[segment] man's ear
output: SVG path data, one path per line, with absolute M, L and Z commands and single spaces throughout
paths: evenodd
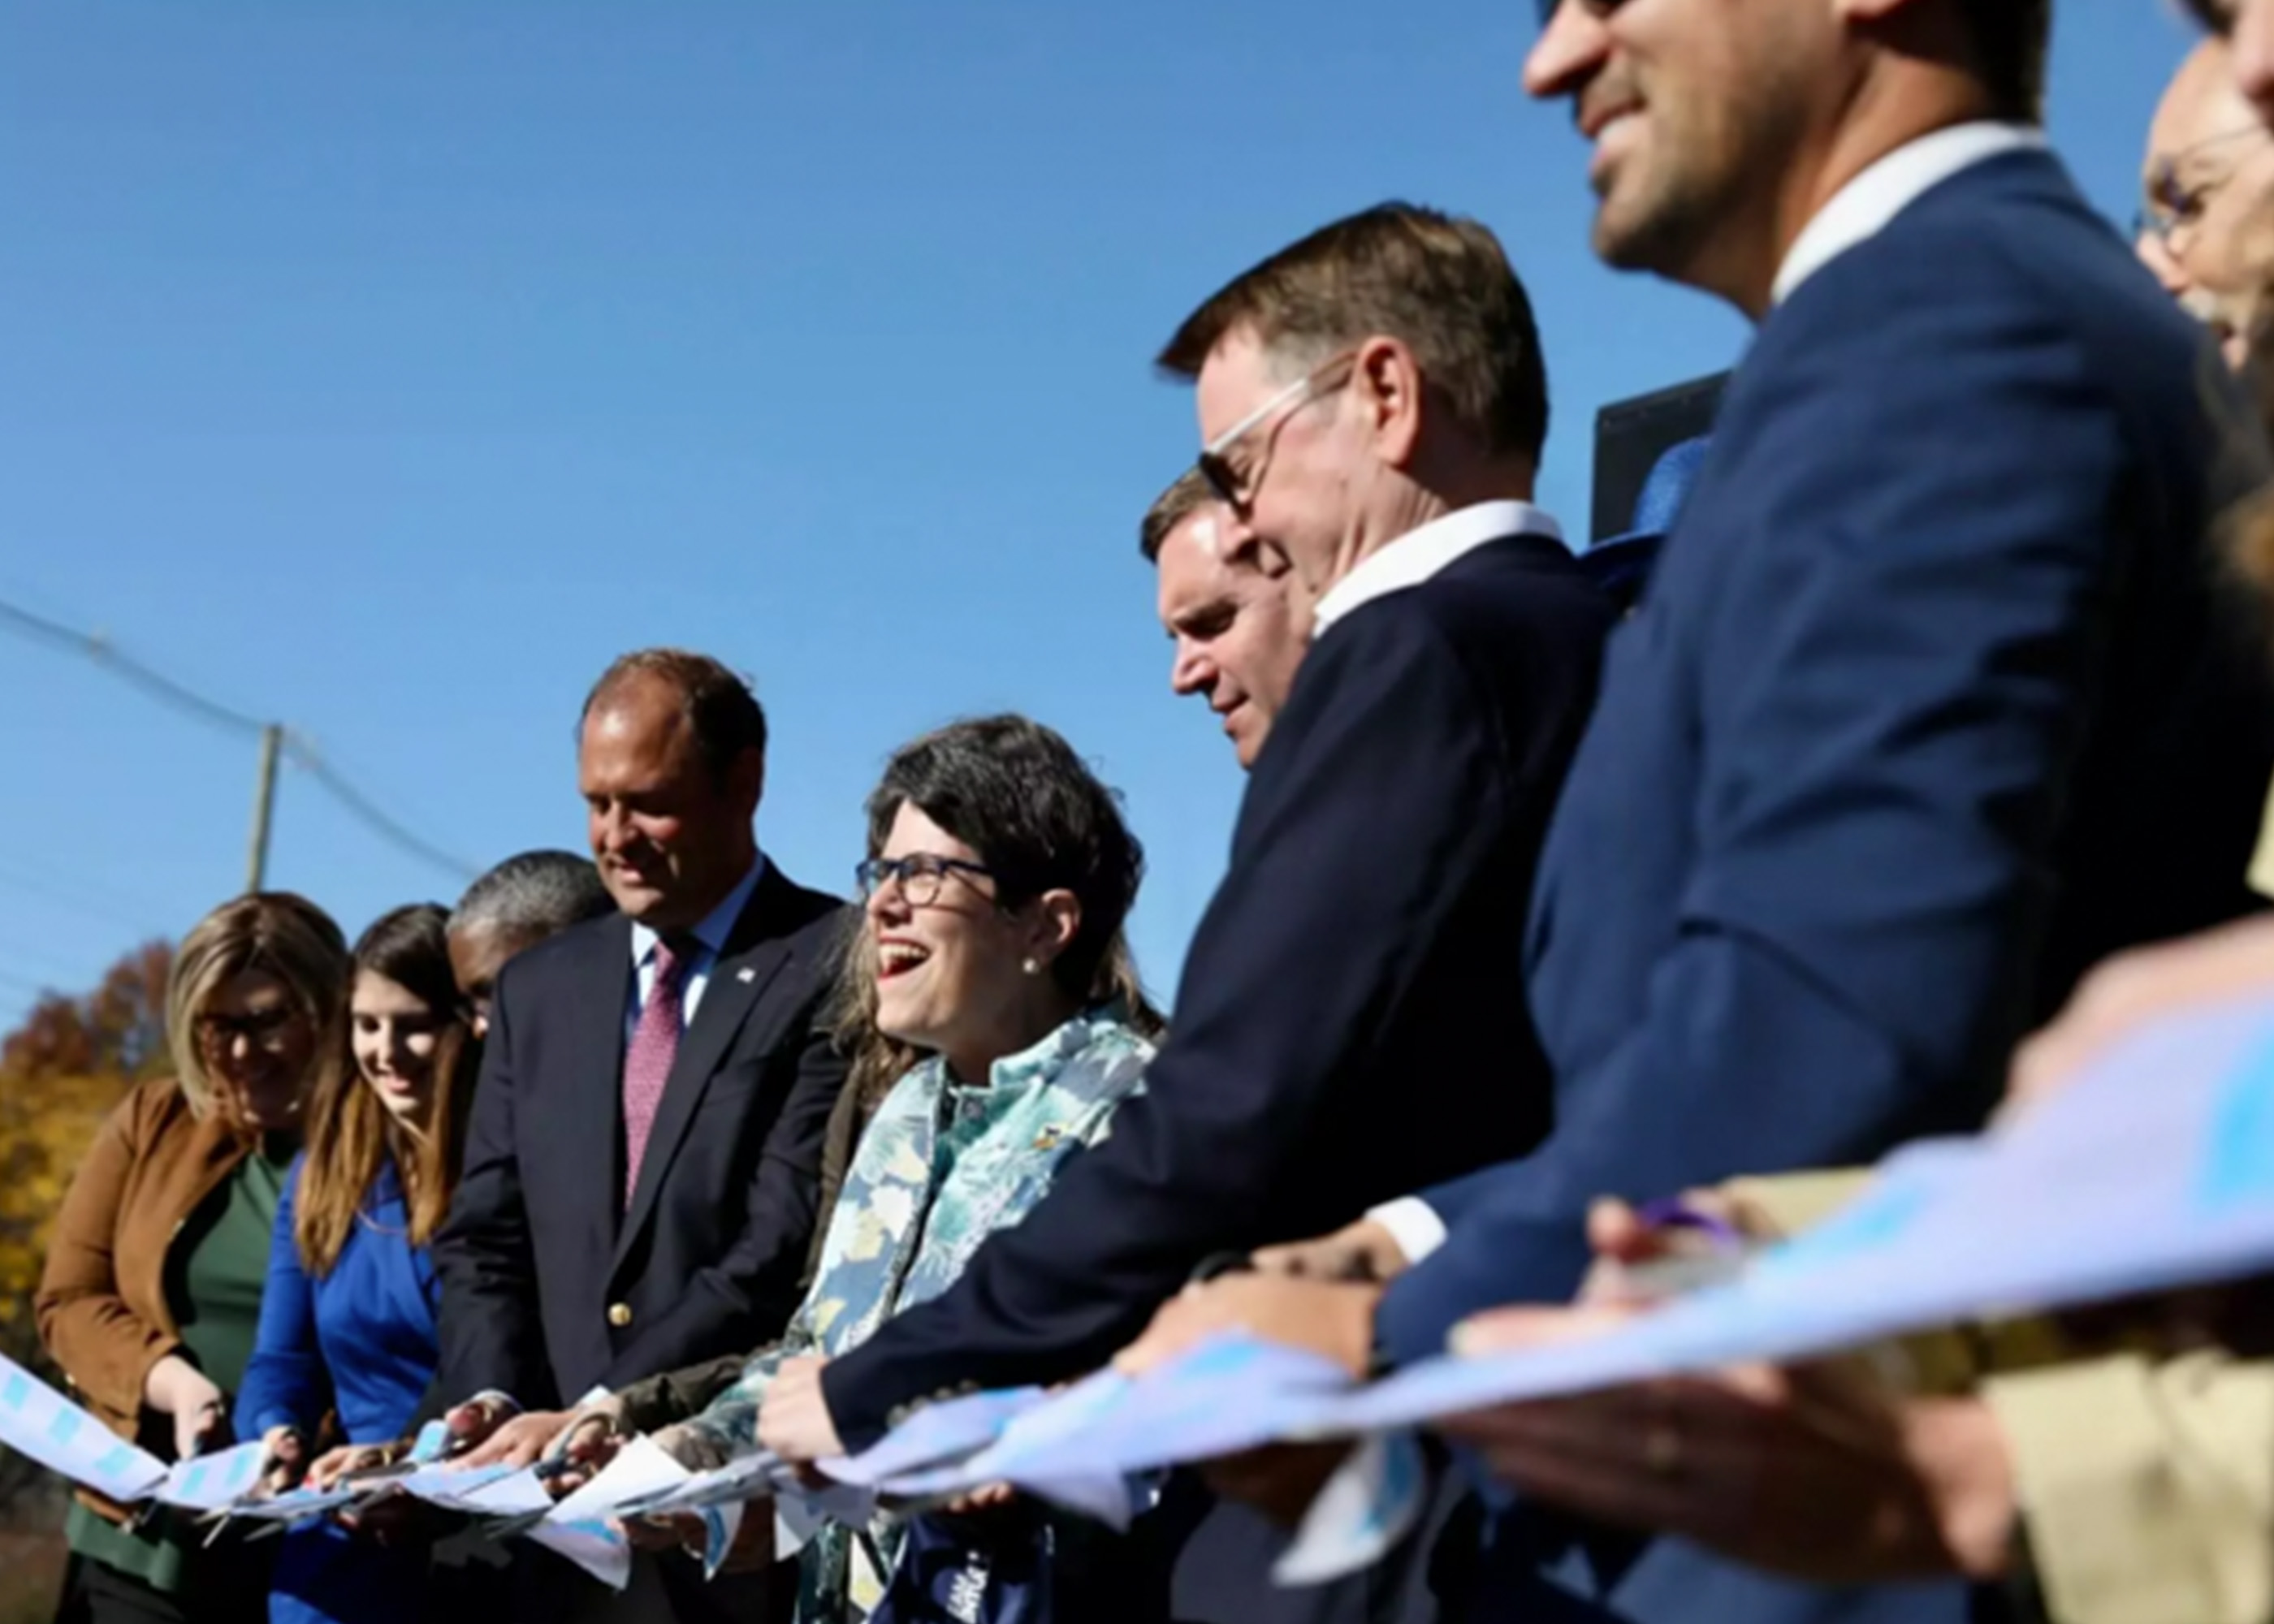
M 1355 372 L 1357 391 L 1368 414 L 1368 426 L 1376 453 L 1384 463 L 1401 469 L 1410 466 L 1417 447 L 1424 408 L 1422 374 L 1410 348 L 1402 340 L 1378 335 L 1364 340 L 1356 349 Z

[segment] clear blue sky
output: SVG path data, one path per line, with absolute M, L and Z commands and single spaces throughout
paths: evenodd
M 1518 85 L 1531 0 L 1156 0 L 1126 7 L 1000 0 L 635 4 L 16 0 L 0 64 L 0 597 L 94 628 L 189 685 L 299 728 L 407 823 L 477 863 L 540 844 L 582 846 L 571 729 L 584 686 L 615 652 L 664 641 L 709 650 L 756 676 L 777 733 L 761 838 L 796 876 L 839 889 L 859 853 L 859 803 L 891 746 L 953 715 L 1019 707 L 1064 730 L 1126 793 L 1153 861 L 1134 935 L 1150 979 L 1165 989 L 1221 867 L 1240 779 L 1198 704 L 1172 699 L 1134 521 L 1193 447 L 1188 397 L 1150 375 L 1149 357 L 1182 313 L 1232 272 L 1330 217 L 1394 195 L 1479 215 L 1501 233 L 1536 298 L 1557 414 L 1543 497 L 1584 526 L 1595 408 L 1733 360 L 1745 331 L 1702 297 L 1605 272 L 1586 253 L 1583 153 L 1561 109 L 1528 105 Z M 134 940 L 179 931 L 241 883 L 254 751 L 165 710 L 79 658 L 0 635 L 0 1027 L 44 984 L 79 990 Z M 2055 138 L 2097 204 L 2127 213 L 2140 132 L 2187 34 L 2154 0 L 2065 0 L 2052 99 Z M 377 843 L 297 771 L 284 774 L 271 877 L 329 906 L 350 933 L 395 902 L 455 896 L 458 882 Z

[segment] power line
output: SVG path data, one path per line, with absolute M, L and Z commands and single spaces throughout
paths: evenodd
M 226 732 L 259 739 L 269 725 L 189 688 L 132 656 L 102 635 L 70 627 L 4 599 L 0 599 L 0 628 L 87 657 L 169 707 Z M 472 878 L 477 868 L 415 833 L 328 764 L 308 736 L 287 728 L 282 740 L 283 752 L 353 817 L 380 838 L 424 862 L 448 871 L 461 879 Z

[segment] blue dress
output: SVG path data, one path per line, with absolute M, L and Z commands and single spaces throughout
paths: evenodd
M 428 1251 L 410 1244 L 408 1212 L 392 1160 L 383 1164 L 330 1274 L 315 1279 L 305 1271 L 294 1235 L 294 1216 L 305 1156 L 291 1167 L 277 1210 L 256 1347 L 238 1394 L 234 1424 L 239 1439 L 257 1439 L 273 1425 L 297 1425 L 312 1437 L 328 1410 L 335 1410 L 350 1442 L 387 1442 L 403 1435 L 436 1372 L 438 1283 Z M 423 1552 L 388 1550 L 328 1522 L 296 1528 L 283 1538 L 273 1584 L 269 1615 L 275 1624 L 391 1624 L 424 1616 L 426 1610 L 426 1561 Z

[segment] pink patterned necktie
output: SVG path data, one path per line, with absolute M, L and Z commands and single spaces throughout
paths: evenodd
M 659 937 L 653 950 L 654 976 L 626 1053 L 621 1084 L 627 1156 L 624 1201 L 627 1210 L 631 1203 L 647 1145 L 680 1041 L 683 1025 L 682 976 L 688 964 L 666 939 Z

